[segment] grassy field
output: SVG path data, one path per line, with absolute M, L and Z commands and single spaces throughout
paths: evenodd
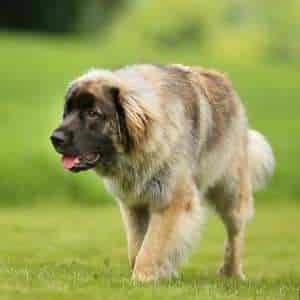
M 300 272 L 299 207 L 300 187 L 299 183 L 300 124 L 299 120 L 300 102 L 299 70 L 294 66 L 263 64 L 247 59 L 235 49 L 230 60 L 222 56 L 222 51 L 216 56 L 186 47 L 180 47 L 176 50 L 165 49 L 160 51 L 142 43 L 137 36 L 129 37 L 130 41 L 127 45 L 117 29 L 111 44 L 105 44 L 70 39 L 0 33 L 0 97 L 1 122 L 0 133 L 2 141 L 0 149 L 0 231 L 3 239 L 0 245 L 0 299 L 104 299 L 108 300 L 168 298 L 177 299 L 298 299 L 300 284 Z M 275 175 L 269 188 L 256 196 L 258 205 L 256 218 L 249 228 L 246 251 L 245 268 L 248 279 L 245 283 L 219 279 L 215 274 L 222 257 L 223 231 L 219 221 L 211 220 L 201 239 L 201 251 L 196 251 L 182 270 L 180 279 L 155 285 L 133 285 L 130 281 L 130 271 L 127 264 L 126 245 L 117 209 L 106 204 L 112 199 L 104 190 L 98 178 L 90 172 L 74 176 L 63 171 L 60 163 L 49 142 L 49 133 L 59 122 L 65 89 L 68 81 L 91 67 L 114 67 L 126 64 L 142 62 L 195 64 L 224 70 L 233 81 L 245 104 L 251 126 L 263 132 L 272 144 L 277 162 Z
M 245 257 L 245 271 L 248 278 L 246 282 L 220 279 L 216 274 L 217 265 L 221 262 L 223 239 L 223 229 L 216 217 L 210 217 L 207 225 L 203 231 L 199 246 L 180 273 L 180 278 L 170 282 L 143 285 L 130 282 L 130 272 L 127 261 L 126 245 L 117 207 L 106 206 L 95 209 L 77 206 L 54 206 L 19 209 L 5 209 L 0 212 L 0 231 L 2 238 L 0 246 L 0 300 L 11 299 L 104 299 L 108 300 L 125 299 L 245 299 L 292 299 L 297 299 L 300 287 L 300 260 L 299 251 L 300 243 L 298 230 L 300 227 L 299 206 L 282 204 L 258 205 L 255 218 L 249 227 Z

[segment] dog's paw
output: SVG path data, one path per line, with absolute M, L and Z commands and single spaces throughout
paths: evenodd
M 220 276 L 229 278 L 238 279 L 243 281 L 246 280 L 246 277 L 243 272 L 241 267 L 239 268 L 233 268 L 229 266 L 225 265 L 223 265 L 219 268 L 218 273 Z
M 154 282 L 158 280 L 159 278 L 159 277 L 156 273 L 152 272 L 145 272 L 134 270 L 132 274 L 131 280 L 134 282 L 139 282 L 143 283 Z
M 143 283 L 150 282 L 155 282 L 161 280 L 169 280 L 175 278 L 179 277 L 178 276 L 177 272 L 171 268 L 166 268 L 162 267 L 158 268 L 148 267 L 150 268 L 140 268 L 136 266 L 135 267 L 131 278 L 133 282 L 145 282 Z

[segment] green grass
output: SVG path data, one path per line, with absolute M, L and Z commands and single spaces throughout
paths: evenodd
M 282 7 L 255 1 L 239 10 L 239 6 L 223 1 L 188 1 L 189 5 L 180 1 L 156 1 L 138 1 L 121 14 L 112 28 L 107 31 L 106 37 L 87 36 L 82 39 L 6 33 L 0 33 L 0 110 L 1 114 L 0 181 L 0 232 L 2 239 L 0 246 L 0 299 L 107 299 L 205 299 L 299 299 L 300 279 L 299 199 L 300 189 L 299 155 L 300 151 L 300 91 L 298 63 L 299 10 L 295 1 L 291 0 Z M 246 282 L 219 279 L 215 274 L 222 257 L 223 229 L 219 221 L 213 217 L 204 231 L 198 248 L 181 271 L 179 279 L 157 284 L 135 285 L 130 282 L 130 272 L 127 261 L 126 244 L 117 207 L 96 205 L 109 202 L 112 198 L 104 190 L 100 180 L 91 172 L 75 175 L 63 171 L 58 157 L 49 143 L 50 132 L 58 125 L 66 86 L 70 80 L 92 67 L 116 67 L 128 64 L 145 62 L 196 64 L 225 71 L 232 80 L 245 105 L 251 126 L 265 134 L 272 144 L 277 162 L 275 175 L 269 188 L 256 196 L 258 205 L 256 217 L 249 227 L 245 257 Z M 264 24 L 272 20 L 267 29 Z
M 300 287 L 300 264 L 298 231 L 300 227 L 299 206 L 282 204 L 259 205 L 255 217 L 248 230 L 244 265 L 248 280 L 244 282 L 220 279 L 216 274 L 216 269 L 222 258 L 223 228 L 216 218 L 210 218 L 197 248 L 180 273 L 180 278 L 172 281 L 155 284 L 134 284 L 130 282 L 130 272 L 127 261 L 126 245 L 118 209 L 110 206 L 93 208 L 77 206 L 47 206 L 18 209 L 5 209 L 0 212 L 0 232 L 2 239 L 0 246 L 0 288 L 1 300 L 10 299 L 107 299 L 196 299 L 297 299 Z
M 192 51 L 187 47 L 172 51 L 158 51 L 154 49 L 145 49 L 138 44 L 125 44 L 117 39 L 103 47 L 79 41 L 45 37 L 0 34 L 0 53 L 1 65 L 0 80 L 1 108 L 0 187 L 0 232 L 2 239 L 0 246 L 0 299 L 101 299 L 114 300 L 131 298 L 142 299 L 164 298 L 183 299 L 297 299 L 300 286 L 300 272 L 299 207 L 300 187 L 299 183 L 300 124 L 299 120 L 300 102 L 299 72 L 295 68 L 281 65 L 266 66 L 240 57 L 233 61 L 211 55 L 202 55 L 201 51 Z M 270 187 L 257 195 L 259 206 L 255 220 L 250 226 L 247 240 L 245 270 L 249 280 L 244 283 L 220 279 L 215 275 L 217 267 L 221 260 L 221 250 L 223 242 L 223 229 L 218 221 L 212 220 L 204 232 L 200 251 L 196 251 L 182 270 L 180 279 L 155 285 L 134 285 L 129 281 L 130 275 L 126 255 L 126 245 L 117 209 L 106 205 L 102 207 L 96 203 L 107 203 L 111 198 L 104 190 L 100 180 L 91 172 L 75 175 L 64 172 L 57 156 L 50 145 L 48 137 L 51 131 L 59 122 L 64 93 L 68 81 L 93 66 L 108 67 L 137 62 L 174 63 L 196 64 L 224 70 L 233 81 L 246 106 L 251 126 L 263 132 L 272 144 L 277 162 L 276 172 Z

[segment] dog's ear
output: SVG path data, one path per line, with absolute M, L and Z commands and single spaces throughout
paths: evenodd
M 69 86 L 66 93 L 65 98 L 63 112 L 63 117 L 65 117 L 65 116 L 70 109 L 71 109 L 72 99 L 75 96 L 77 88 L 76 84 L 75 84 L 72 82 Z
M 144 142 L 148 135 L 148 131 L 151 120 L 153 120 L 153 117 L 149 109 L 144 106 L 142 101 L 139 99 L 132 93 L 126 91 L 122 88 L 113 86 L 111 87 L 105 87 L 105 94 L 110 93 L 109 94 L 115 105 L 116 111 L 116 116 L 119 128 L 119 132 L 122 143 L 126 151 L 128 152 L 132 150 L 138 150 Z
M 120 89 L 117 87 L 105 87 L 104 90 L 106 95 L 108 95 L 113 102 L 115 107 L 116 115 L 116 119 L 118 131 L 118 134 L 122 144 L 123 145 L 126 152 L 129 152 L 133 145 L 132 144 L 131 137 L 130 137 L 128 128 L 126 124 L 126 118 L 124 109 L 121 104 L 120 95 Z

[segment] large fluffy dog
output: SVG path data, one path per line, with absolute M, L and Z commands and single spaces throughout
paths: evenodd
M 92 168 L 102 177 L 108 188 L 116 197 L 125 226 L 128 243 L 129 260 L 133 270 L 133 279 L 141 281 L 150 281 L 174 276 L 180 263 L 196 240 L 203 217 L 205 203 L 209 203 L 214 207 L 224 223 L 227 234 L 224 261 L 220 269 L 222 275 L 243 278 L 241 256 L 245 226 L 253 211 L 252 194 L 254 190 L 261 186 L 272 173 L 274 164 L 272 150 L 261 134 L 249 129 L 243 107 L 230 81 L 220 73 L 196 67 L 190 67 L 179 65 L 136 65 L 113 71 L 103 70 L 93 70 L 71 82 L 67 93 L 62 124 L 53 132 L 51 139 L 57 151 L 63 155 L 62 160 L 65 168 L 75 172 Z

